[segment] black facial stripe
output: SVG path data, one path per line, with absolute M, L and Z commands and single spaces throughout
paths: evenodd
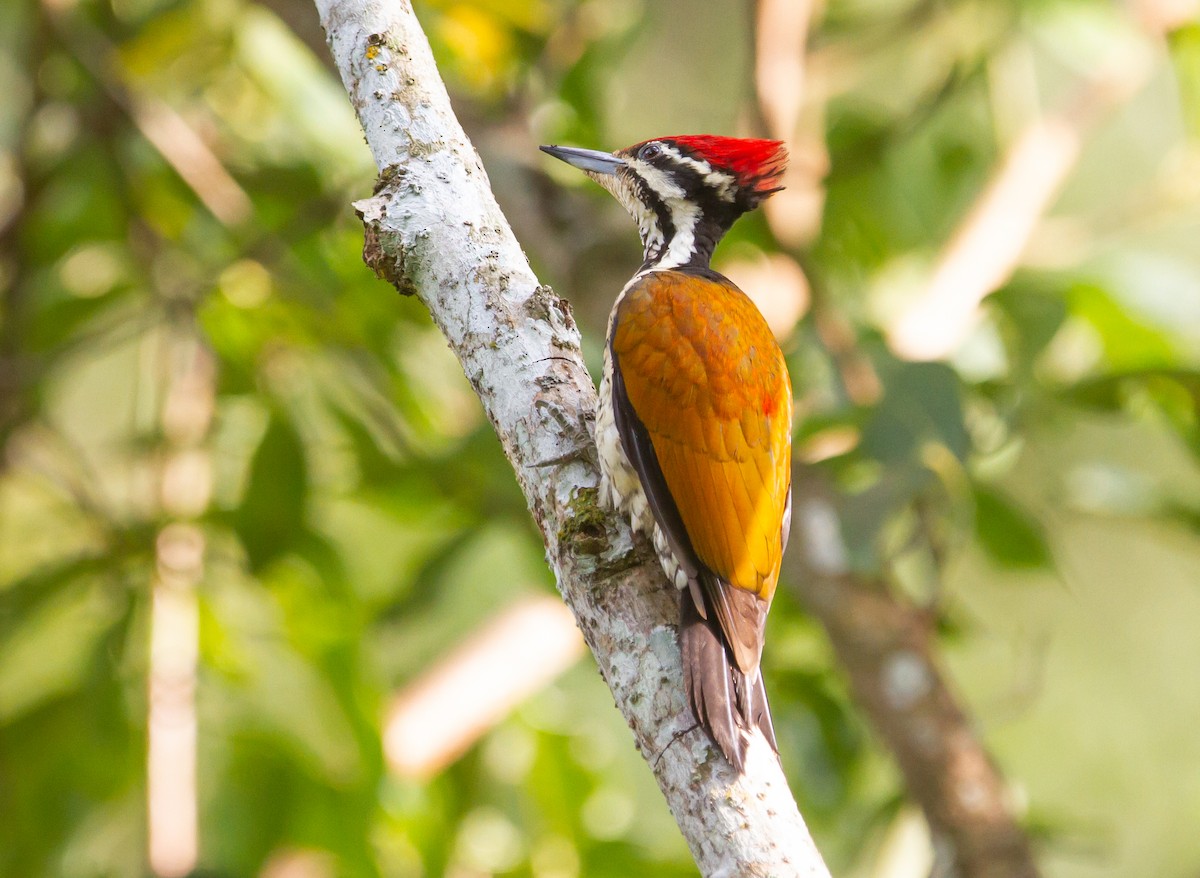
M 693 240 L 690 257 L 685 264 L 697 267 L 706 267 L 717 244 L 738 217 L 762 200 L 762 195 L 732 182 L 734 201 L 722 197 L 717 187 L 713 186 L 699 170 L 666 152 L 644 162 L 664 173 L 672 184 L 680 189 L 683 199 L 695 206 L 697 214 L 692 230 Z M 630 169 L 627 176 L 633 180 L 635 197 L 653 213 L 663 239 L 661 246 L 646 253 L 644 268 L 651 266 L 666 252 L 678 230 L 669 206 L 641 175 Z M 701 162 L 707 161 L 690 150 L 665 140 L 666 145 L 678 151 L 680 155 Z
M 731 205 L 718 197 L 719 206 L 730 213 L 729 225 L 742 214 L 757 207 L 769 193 L 759 191 L 756 184 L 758 180 L 750 180 L 742 184 L 734 183 L 734 203 Z M 708 161 L 691 148 L 669 140 L 663 142 L 683 156 L 701 162 Z M 672 162 L 673 169 L 689 174 L 707 193 L 712 191 L 703 181 L 699 174 L 693 169 Z M 689 199 L 695 197 L 691 188 L 682 183 L 687 191 Z M 702 211 L 708 216 L 709 205 L 702 203 Z M 669 161 L 669 157 L 664 154 L 662 158 Z
M 702 217 L 709 218 L 719 223 L 724 222 L 730 225 L 743 211 L 736 208 L 734 204 L 721 197 L 717 190 L 710 186 L 701 174 L 693 168 L 689 166 L 673 162 L 665 168 L 670 174 L 672 181 L 684 191 L 686 199 L 698 206 Z
M 637 187 L 637 196 L 640 201 L 654 212 L 658 226 L 663 238 L 663 251 L 673 237 L 676 231 L 672 216 L 668 207 L 652 188 L 644 178 L 634 172 L 631 176 Z

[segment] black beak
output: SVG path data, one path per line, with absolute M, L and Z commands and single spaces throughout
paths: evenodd
M 605 175 L 615 174 L 617 170 L 625 164 L 624 159 L 619 158 L 610 153 L 595 150 L 549 145 L 544 145 L 539 148 L 544 152 L 569 164 L 578 169 L 596 174 Z

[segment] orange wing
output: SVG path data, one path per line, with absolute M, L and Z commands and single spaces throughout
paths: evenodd
M 770 601 L 777 583 L 784 541 L 783 526 L 790 486 L 791 387 L 782 354 L 759 310 L 737 287 L 714 272 L 663 271 L 650 273 L 627 291 L 620 305 L 611 346 L 629 403 L 651 441 L 664 480 L 698 560 L 724 582 Z

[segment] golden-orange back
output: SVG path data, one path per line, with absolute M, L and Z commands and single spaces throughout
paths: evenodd
M 726 583 L 770 601 L 778 579 L 783 546 L 782 526 L 790 483 L 791 386 L 782 354 L 760 311 L 739 288 L 712 272 L 668 271 L 649 272 L 627 290 L 617 311 L 611 347 L 632 407 L 648 433 L 665 480 L 698 558 Z

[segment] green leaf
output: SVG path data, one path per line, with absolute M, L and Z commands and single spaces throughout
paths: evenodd
M 1156 405 L 1196 457 L 1200 457 L 1200 372 L 1184 369 L 1146 369 L 1101 376 L 1078 384 L 1066 390 L 1062 395 L 1074 404 L 1109 413 L 1118 413 L 1130 406 L 1131 402 L 1148 401 Z
M 970 448 L 970 439 L 964 423 L 958 377 L 948 366 L 938 363 L 891 363 L 881 371 L 885 387 L 884 398 L 864 428 L 861 447 L 864 453 L 886 464 L 892 464 L 919 457 L 923 444 L 931 441 L 941 443 L 960 459 L 964 459 Z
M 1175 82 L 1180 90 L 1181 106 L 1185 113 L 1188 126 L 1193 136 L 1200 135 L 1200 23 L 1193 22 L 1177 29 L 1169 35 L 1170 56 L 1176 70 Z
M 973 490 L 975 505 L 975 528 L 980 544 L 990 558 L 1000 566 L 1009 569 L 1053 569 L 1054 560 L 1043 526 L 1027 512 L 996 490 L 976 484 Z
M 885 562 L 881 555 L 886 553 L 882 546 L 884 530 L 899 514 L 935 484 L 936 477 L 928 468 L 918 465 L 898 465 L 887 468 L 867 489 L 843 495 L 839 503 L 838 519 L 853 569 L 866 572 L 877 572 Z
M 249 560 L 251 570 L 257 572 L 297 543 L 306 533 L 306 510 L 309 487 L 308 468 L 303 443 L 292 424 L 276 412 L 271 418 L 262 440 L 251 462 L 250 473 L 242 503 L 234 513 L 233 524 Z
M 1002 333 L 1012 361 L 1027 373 L 1036 359 L 1056 335 L 1067 317 L 1067 305 L 1061 296 L 1040 290 L 1029 284 L 1014 283 L 987 298 L 988 304 L 998 309 L 1006 320 L 1002 324 Z
M 79 582 L 70 588 L 62 589 L 22 618 L 20 627 L 0 644 L 0 722 L 6 723 L 52 699 L 76 688 L 85 680 L 101 639 L 119 619 L 126 606 L 120 595 L 100 583 Z
M 1171 341 L 1165 333 L 1138 320 L 1106 290 L 1094 284 L 1081 283 L 1071 289 L 1069 295 L 1071 311 L 1091 325 L 1096 331 L 1101 341 L 1106 359 L 1113 369 L 1119 371 L 1174 366 L 1179 358 Z

